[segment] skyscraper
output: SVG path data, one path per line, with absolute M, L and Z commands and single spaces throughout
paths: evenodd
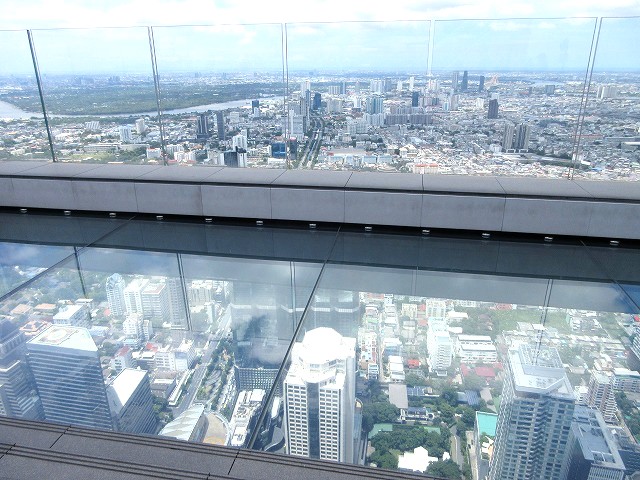
M 468 71 L 464 70 L 463 75 L 461 86 L 461 91 L 463 91 L 463 92 L 468 90 Z
M 210 137 L 209 130 L 209 118 L 207 113 L 200 113 L 197 118 L 197 127 L 196 138 L 199 140 L 205 140 Z
M 497 119 L 498 117 L 498 100 L 496 99 L 492 99 L 489 101 L 488 108 L 488 113 L 487 118 L 490 119 Z
M 535 479 L 562 480 L 562 467 L 567 458 L 566 453 L 567 444 L 575 403 L 572 387 L 566 376 L 560 357 L 555 349 L 533 343 L 521 345 L 510 349 L 507 354 L 503 392 L 497 425 L 494 452 L 492 457 L 489 476 L 489 480 L 531 480 Z
M 355 368 L 355 351 L 356 339 L 342 336 L 331 328 L 317 328 L 306 332 L 302 342 L 297 342 L 292 349 L 292 362 L 284 383 L 286 440 L 287 450 L 290 454 L 349 463 L 354 463 Z
M 438 320 L 430 317 L 427 335 L 427 342 L 429 354 L 428 359 L 429 368 L 439 376 L 447 376 L 447 370 L 452 364 L 453 346 L 446 324 L 443 320 Z
M 503 135 L 502 144 L 502 151 L 507 152 L 513 149 L 515 128 L 512 123 L 505 123 L 505 127 Z
M 384 100 L 382 96 L 376 95 L 377 96 L 370 97 L 368 101 L 367 110 L 369 114 L 374 114 L 383 113 L 384 104 Z
M 25 352 L 25 335 L 14 323 L 3 319 L 0 323 L 0 415 L 35 420 L 40 420 L 44 419 L 42 408 L 31 373 L 26 363 Z
M 613 385 L 613 377 L 609 374 L 599 371 L 593 371 L 589 381 L 588 389 L 586 397 L 586 404 L 590 407 L 598 409 L 605 421 L 611 423 L 617 421 L 616 416 L 617 409 Z
M 452 74 L 452 84 L 451 88 L 452 92 L 454 92 L 458 91 L 459 77 L 459 73 L 458 71 L 454 71 Z
M 225 124 L 224 117 L 224 113 L 221 111 L 217 111 L 216 114 L 216 123 L 218 140 L 223 142 L 226 138 Z
M 579 406 L 574 411 L 572 427 L 568 442 L 568 457 L 565 463 L 565 471 L 562 476 L 562 480 L 623 480 L 625 476 L 625 467 L 612 436 L 604 420 L 598 411 L 587 407 Z
M 485 76 L 484 75 L 480 75 L 479 79 L 479 83 L 478 90 L 480 92 L 484 91 Z
M 27 343 L 28 363 L 32 371 L 44 411 L 46 421 L 96 428 L 112 429 L 113 425 L 108 403 L 97 347 L 87 329 L 78 327 L 52 325 Z
M 107 395 L 111 411 L 113 415 L 116 431 L 139 434 L 155 434 L 157 426 L 157 421 L 153 409 L 153 402 L 148 375 L 146 371 L 127 368 L 122 370 L 107 388 Z
M 531 126 L 523 123 L 518 125 L 514 142 L 514 148 L 519 151 L 524 151 L 528 150 L 528 147 L 530 138 Z
M 419 92 L 415 91 L 413 92 L 412 93 L 412 107 L 418 107 L 419 105 Z
M 313 110 L 319 110 L 321 107 L 321 94 L 317 92 L 316 92 L 313 97 L 313 104 L 312 106 Z
M 131 143 L 132 139 L 132 130 L 131 126 L 120 126 L 119 129 L 120 141 L 123 143 Z
M 126 312 L 124 290 L 126 285 L 124 280 L 120 274 L 113 274 L 106 280 L 106 294 L 110 312 L 112 316 L 123 316 Z

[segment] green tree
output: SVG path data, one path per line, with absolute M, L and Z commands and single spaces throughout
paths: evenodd
M 376 423 L 392 423 L 398 420 L 399 413 L 399 409 L 387 401 L 379 401 L 381 402 L 368 403 L 363 406 L 363 423 L 362 421 L 363 428 L 366 432 L 370 432 Z
M 396 469 L 398 465 L 398 461 L 397 457 L 388 451 L 380 451 L 376 450 L 376 451 L 372 453 L 369 459 L 371 463 L 375 463 L 378 467 L 383 468 Z
M 445 461 L 440 461 L 432 463 L 428 466 L 426 473 L 432 475 L 448 479 L 459 480 L 463 477 L 459 467 L 456 463 L 451 460 L 447 460 Z

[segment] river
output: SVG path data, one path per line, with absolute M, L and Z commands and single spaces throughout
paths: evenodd
M 245 99 L 213 104 L 202 105 L 164 111 L 163 115 L 169 115 L 206 112 L 210 110 L 215 111 L 242 107 L 251 105 L 251 101 L 256 98 Z M 41 113 L 32 113 L 24 111 L 13 105 L 0 100 L 0 119 L 28 119 L 34 117 L 40 117 Z M 118 114 L 95 114 L 67 115 L 51 114 L 50 117 L 57 118 L 90 117 L 103 118 L 110 118 L 131 116 L 135 117 L 150 116 L 154 116 L 158 113 L 154 111 L 148 112 Z M 260 101 L 277 99 L 282 97 L 276 96 L 258 97 Z

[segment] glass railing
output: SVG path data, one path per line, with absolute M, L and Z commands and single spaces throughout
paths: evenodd
M 367 233 L 337 229 L 297 229 L 133 219 L 107 219 L 5 213 L 0 218 L 0 406 L 4 415 L 140 434 L 158 434 L 172 438 L 388 468 L 411 470 L 449 478 L 482 478 L 490 471 L 509 466 L 500 430 L 516 407 L 518 388 L 526 390 L 525 399 L 540 398 L 546 401 L 541 417 L 524 419 L 524 409 L 516 416 L 539 430 L 571 424 L 575 406 L 589 406 L 604 433 L 607 448 L 638 454 L 639 412 L 634 402 L 640 387 L 637 331 L 640 303 L 637 247 L 571 242 L 538 243 L 506 238 L 445 237 L 389 233 Z M 531 361 L 531 346 L 546 363 L 533 372 L 513 363 Z M 547 447 L 569 452 L 574 438 L 564 433 Z M 532 384 L 519 384 L 518 367 Z M 564 401 L 561 412 L 551 409 L 558 398 Z
M 136 163 L 189 166 L 222 165 L 237 167 L 306 169 L 632 180 L 637 180 L 640 154 L 637 109 L 639 71 L 634 51 L 640 18 L 592 18 L 582 18 L 353 22 L 39 30 L 27 32 L 3 31 L 0 97 L 2 108 L 0 159 L 52 158 L 52 151 L 56 161 Z M 43 121 L 43 106 L 49 123 Z

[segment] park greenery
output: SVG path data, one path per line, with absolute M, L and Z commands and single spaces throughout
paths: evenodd
M 382 468 L 397 468 L 398 459 L 395 452 L 411 452 L 416 448 L 421 446 L 428 450 L 430 455 L 440 458 L 443 454 L 449 450 L 451 432 L 446 428 L 440 428 L 440 433 L 428 430 L 422 426 L 417 426 L 395 425 L 392 432 L 380 432 L 371 440 L 371 444 L 375 449 L 368 460 Z
M 117 84 L 98 83 L 79 86 L 75 86 L 64 83 L 49 85 L 46 91 L 46 104 L 49 114 L 58 115 L 103 115 L 134 114 L 158 111 L 153 81 L 149 80 Z M 220 84 L 165 82 L 161 90 L 161 107 L 164 111 L 183 108 L 283 94 L 283 85 L 278 82 L 227 83 Z M 34 87 L 30 89 L 15 91 L 11 90 L 0 93 L 0 100 L 11 104 L 23 110 L 36 113 L 41 111 L 40 98 L 37 89 Z
M 432 475 L 443 478 L 455 480 L 458 480 L 462 478 L 462 474 L 459 467 L 456 463 L 451 460 L 444 461 L 440 461 L 432 463 L 428 466 L 426 473 Z

